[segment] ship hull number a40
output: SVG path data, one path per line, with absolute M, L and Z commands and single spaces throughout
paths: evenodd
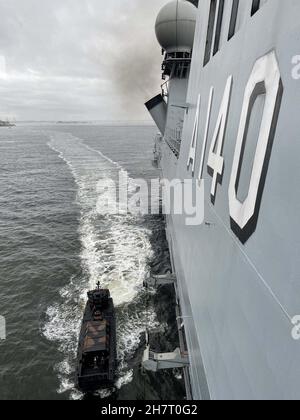
M 280 108 L 283 92 L 283 87 L 278 63 L 275 52 L 274 50 L 256 61 L 246 87 L 244 97 L 232 166 L 228 192 L 231 228 L 236 235 L 243 244 L 250 238 L 256 229 L 272 149 Z M 211 202 L 215 204 L 218 187 L 222 182 L 225 165 L 223 153 L 232 89 L 234 81 L 231 75 L 227 81 L 208 156 L 207 166 L 208 172 L 212 177 L 211 192 Z M 249 126 L 249 123 L 255 102 L 261 94 L 265 97 L 262 117 L 252 169 L 248 193 L 243 202 L 238 199 L 238 191 L 241 171 L 244 159 L 250 159 L 245 154 L 245 148 Z M 208 138 L 208 127 L 212 106 L 213 88 L 211 88 L 207 113 L 205 133 L 203 141 L 199 175 L 201 181 L 204 164 L 205 154 Z M 198 138 L 198 129 L 194 129 L 192 138 L 190 151 L 187 165 L 189 170 L 191 166 L 194 174 L 196 149 Z M 199 122 L 199 105 L 201 99 L 199 95 L 195 125 Z

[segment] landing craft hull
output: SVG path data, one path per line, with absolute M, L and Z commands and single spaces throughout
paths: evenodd
M 181 111 L 169 105 L 177 91 L 176 80 L 170 82 L 170 92 L 165 135 L 159 150 L 162 177 L 171 180 L 196 178 L 202 163 L 205 188 L 205 224 L 187 227 L 184 216 L 167 216 L 167 230 L 173 265 L 178 281 L 178 288 L 190 360 L 190 376 L 193 399 L 300 399 L 300 342 L 292 338 L 293 317 L 300 314 L 300 285 L 299 268 L 300 248 L 299 151 L 299 126 L 300 82 L 297 78 L 296 60 L 295 55 L 299 54 L 300 2 L 292 0 L 272 0 L 261 2 L 259 9 L 254 13 L 255 2 L 248 0 L 239 3 L 234 36 L 229 36 L 233 15 L 232 2 L 225 2 L 221 23 L 218 51 L 214 54 L 207 51 L 209 17 L 212 12 L 211 1 L 205 0 L 199 3 L 192 61 L 182 129 L 180 153 L 177 157 L 170 145 Z M 223 143 L 218 151 L 220 136 L 216 136 L 215 148 L 212 143 L 227 82 L 232 75 L 229 97 L 223 108 L 224 130 Z M 199 93 L 201 97 L 194 174 L 187 164 L 190 153 Z M 207 121 L 209 126 L 203 162 L 201 159 Z M 209 113 L 209 99 L 212 91 L 214 95 Z M 244 133 L 244 139 L 239 148 L 239 136 Z M 247 91 L 251 93 L 247 108 Z M 205 50 L 208 60 L 204 66 Z M 218 160 L 219 170 L 214 164 Z M 268 81 L 271 73 L 274 79 Z M 270 124 L 265 123 L 270 117 Z
M 83 392 L 93 392 L 101 389 L 113 387 L 115 382 L 117 358 L 116 343 L 116 327 L 115 310 L 113 300 L 109 299 L 107 307 L 103 311 L 101 321 L 95 322 L 94 314 L 88 301 L 86 306 L 80 332 L 78 351 L 77 358 L 78 362 L 77 371 L 77 388 Z M 108 360 L 102 366 L 99 362 L 105 349 L 101 347 L 101 342 L 106 341 L 105 355 Z M 85 354 L 87 347 L 90 347 L 91 355 L 89 362 L 87 359 L 88 354 Z M 95 358 L 98 358 L 98 362 L 94 363 Z

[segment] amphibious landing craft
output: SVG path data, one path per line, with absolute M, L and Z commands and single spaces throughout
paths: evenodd
M 189 395 L 195 399 L 300 399 L 300 337 L 298 325 L 300 312 L 300 222 L 299 176 L 300 132 L 300 2 L 296 0 L 207 0 L 190 1 L 176 0 L 167 4 L 159 13 L 156 24 L 156 34 L 164 54 L 162 69 L 164 82 L 161 92 L 146 104 L 160 132 L 155 141 L 155 160 L 161 170 L 161 177 L 168 180 L 195 180 L 204 185 L 205 203 L 204 223 L 197 226 L 187 226 L 184 215 L 166 216 L 167 234 L 172 258 L 173 274 L 181 310 L 180 330 L 184 332 L 188 357 Z M 144 359 L 158 366 L 163 357 L 158 358 L 148 349 Z M 184 360 L 182 351 L 172 356 L 181 364 Z
M 96 289 L 88 292 L 88 300 L 83 319 L 80 333 L 78 349 L 77 384 L 78 389 L 85 392 L 89 392 L 114 385 L 117 358 L 116 353 L 116 328 L 115 311 L 113 301 L 108 290 L 100 288 L 99 282 Z

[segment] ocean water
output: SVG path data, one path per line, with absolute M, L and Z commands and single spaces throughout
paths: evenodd
M 141 372 L 140 366 L 146 327 L 150 330 L 154 348 L 168 352 L 178 345 L 174 309 L 174 297 L 170 288 L 164 288 L 156 292 L 143 289 L 143 281 L 150 272 L 161 273 L 168 271 L 170 266 L 164 231 L 164 222 L 161 216 L 102 215 L 97 212 L 97 204 L 101 198 L 99 183 L 109 179 L 117 180 L 120 171 L 128 171 L 130 179 L 143 178 L 148 179 L 157 178 L 158 174 L 151 164 L 154 128 L 145 126 L 55 125 L 25 125 L 10 129 L 2 128 L 0 133 L 0 315 L 7 319 L 7 339 L 0 342 L 0 399 L 157 399 L 184 399 L 184 389 L 180 371 L 161 372 L 157 375 Z M 117 308 L 118 372 L 114 390 L 103 390 L 89 396 L 79 393 L 74 386 L 78 335 L 88 290 L 96 285 L 97 281 L 110 289 Z

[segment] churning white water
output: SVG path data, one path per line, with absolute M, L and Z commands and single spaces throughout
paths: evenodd
M 47 321 L 43 327 L 43 333 L 47 339 L 56 342 L 62 354 L 62 361 L 54 367 L 60 380 L 59 394 L 71 390 L 72 399 L 81 398 L 80 394 L 74 388 L 75 366 L 78 336 L 82 317 L 86 301 L 86 293 L 100 281 L 101 285 L 109 288 L 117 308 L 118 317 L 117 328 L 119 369 L 116 387 L 121 387 L 132 380 L 133 374 L 128 364 L 128 360 L 132 357 L 139 346 L 141 335 L 146 327 L 157 327 L 154 308 L 139 304 L 144 296 L 143 281 L 148 274 L 148 262 L 152 255 L 152 250 L 149 238 L 151 233 L 141 222 L 138 217 L 129 214 L 115 215 L 102 215 L 96 210 L 102 193 L 98 187 L 100 181 L 103 185 L 107 179 L 111 179 L 117 182 L 121 166 L 109 159 L 101 153 L 84 144 L 82 140 L 66 133 L 51 133 L 48 145 L 68 166 L 77 185 L 77 203 L 81 212 L 79 233 L 81 244 L 81 256 L 82 276 L 78 278 L 71 277 L 69 284 L 61 289 L 60 294 L 62 299 L 48 308 L 47 313 Z M 107 397 L 107 391 L 101 391 L 100 396 Z

